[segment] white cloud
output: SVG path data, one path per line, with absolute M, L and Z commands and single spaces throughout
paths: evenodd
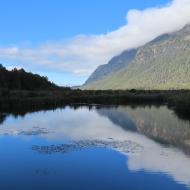
M 130 10 L 127 15 L 126 20 L 127 20 L 126 25 L 114 31 L 100 35 L 83 35 L 77 36 L 65 42 L 50 42 L 42 44 L 37 47 L 29 48 L 16 46 L 12 46 L 5 48 L 4 47 L 0 48 L 0 58 L 4 60 L 11 60 L 19 62 L 19 65 L 34 67 L 47 68 L 57 71 L 65 71 L 77 75 L 87 76 L 99 65 L 107 63 L 114 55 L 118 54 L 124 50 L 140 46 L 162 34 L 177 30 L 190 23 L 190 0 L 174 0 L 170 3 L 163 7 L 150 8 L 142 11 L 136 10 Z

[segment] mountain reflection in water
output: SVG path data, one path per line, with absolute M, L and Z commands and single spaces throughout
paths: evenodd
M 101 148 L 111 149 L 118 152 L 126 157 L 126 164 L 128 169 L 135 172 L 140 171 L 145 171 L 153 173 L 163 173 L 169 176 L 178 183 L 190 187 L 190 125 L 189 121 L 185 121 L 178 118 L 173 112 L 165 106 L 157 107 L 153 106 L 149 107 L 139 107 L 133 108 L 128 106 L 108 107 L 93 107 L 82 106 L 77 109 L 73 109 L 69 107 L 53 111 L 29 113 L 22 117 L 13 118 L 10 114 L 3 118 L 0 128 L 0 136 L 12 136 L 26 139 L 36 136 L 51 143 L 32 144 L 31 148 L 33 152 L 43 154 L 67 154 L 73 151 L 79 151 L 83 149 L 88 149 L 100 147 Z

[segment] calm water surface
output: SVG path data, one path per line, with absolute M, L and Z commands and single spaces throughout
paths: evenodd
M 2 114 L 0 116 L 0 189 L 5 190 L 19 189 L 20 190 L 41 190 L 45 189 L 60 190 L 70 190 L 74 189 L 89 190 L 98 190 L 102 189 L 119 190 L 129 189 L 138 190 L 150 189 L 159 190 L 181 190 L 190 189 L 190 125 L 189 121 L 184 121 L 180 119 L 170 110 L 166 106 L 156 107 L 140 107 L 132 108 L 127 106 L 113 107 L 97 107 L 93 106 L 89 107 L 85 106 L 72 108 L 68 106 L 64 108 L 50 111 L 43 111 L 25 114 L 24 116 L 17 116 Z

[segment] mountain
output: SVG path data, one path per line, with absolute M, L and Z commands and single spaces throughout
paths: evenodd
M 0 64 L 0 91 L 1 89 L 18 90 L 47 90 L 56 89 L 59 87 L 49 81 L 48 80 L 46 77 L 43 77 L 39 75 L 30 73 L 25 71 L 24 69 L 14 69 L 11 71 L 9 71 L 4 67 Z
M 108 64 L 100 66 L 95 70 L 83 86 L 82 89 L 90 89 L 94 90 L 99 89 L 103 90 L 106 89 L 158 89 L 162 90 L 171 89 L 190 89 L 190 24 L 178 31 L 168 34 L 163 35 L 158 37 L 152 41 L 139 48 L 125 51 L 121 54 L 113 58 Z
M 102 79 L 106 76 L 110 74 L 120 70 L 120 69 L 127 68 L 127 67 L 129 64 L 134 58 L 137 52 L 136 48 L 131 50 L 128 50 L 124 51 L 121 55 L 113 57 L 109 62 L 109 63 L 104 65 L 100 65 L 92 74 L 85 83 L 86 84 L 90 84 L 92 82 Z

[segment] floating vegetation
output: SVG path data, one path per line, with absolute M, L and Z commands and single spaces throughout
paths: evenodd
M 30 136 L 43 135 L 48 134 L 54 132 L 47 129 L 48 128 L 33 127 L 27 130 L 19 129 L 1 129 L 0 131 L 0 135 L 19 135 Z
M 143 148 L 144 147 L 132 141 L 118 141 L 112 140 L 114 141 L 102 140 L 81 140 L 79 141 L 75 141 L 71 143 L 65 144 L 56 145 L 42 146 L 34 145 L 32 148 L 32 150 L 38 153 L 46 154 L 61 153 L 68 153 L 73 151 L 77 151 L 85 149 L 94 148 L 107 148 L 117 150 L 124 153 L 136 153 L 142 150 Z
M 50 131 L 46 128 L 34 127 L 30 130 L 28 130 L 19 132 L 19 135 L 30 135 L 28 136 L 32 135 L 30 136 L 38 135 L 47 134 L 53 132 L 51 131 Z

